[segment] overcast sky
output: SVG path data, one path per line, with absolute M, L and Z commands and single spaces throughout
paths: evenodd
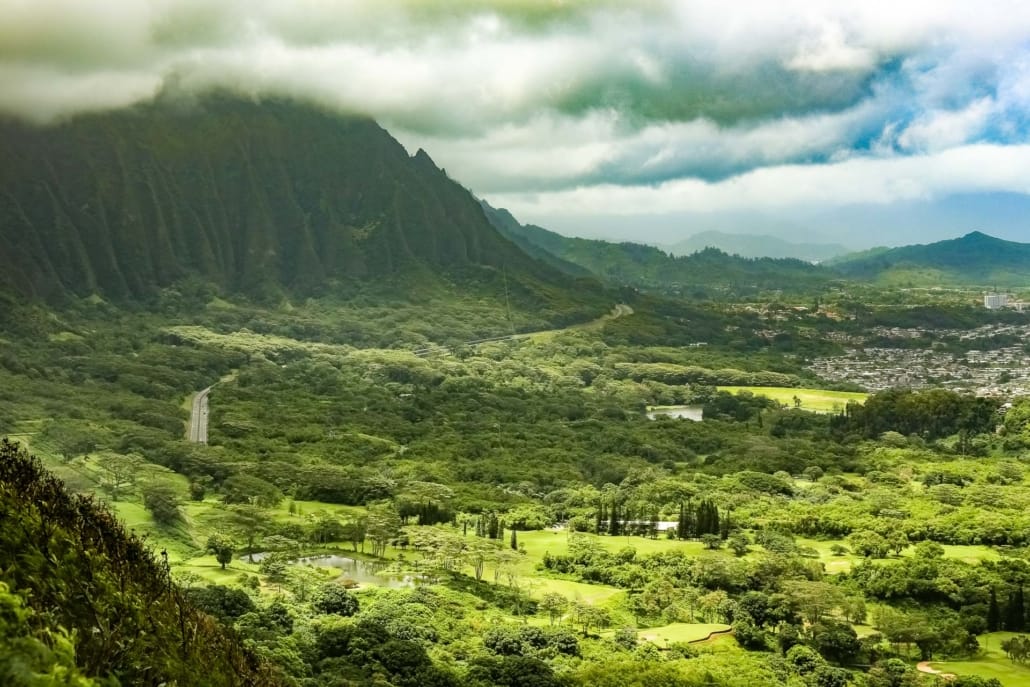
M 951 237 L 974 229 L 1030 242 L 1030 4 L 1024 0 L 843 0 L 578 2 L 574 0 L 479 2 L 468 0 L 0 0 L 0 109 L 44 121 L 85 110 L 118 107 L 151 97 L 169 83 L 186 90 L 223 86 L 249 93 L 292 94 L 346 111 L 373 115 L 412 151 L 423 146 L 450 175 L 496 206 L 508 207 L 520 218 L 566 233 L 667 242 L 706 229 L 767 233 L 803 240 L 831 240 L 858 247 Z

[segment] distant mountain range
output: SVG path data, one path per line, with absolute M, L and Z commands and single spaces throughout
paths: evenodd
M 740 254 L 748 244 L 756 252 L 799 251 L 810 246 L 809 259 L 846 249 L 830 244 L 793 244 L 770 237 L 737 235 L 706 232 L 678 244 L 677 250 L 687 250 L 691 242 L 702 247 L 692 253 L 678 256 L 648 245 L 567 237 L 534 225 L 522 225 L 506 211 L 482 203 L 489 219 L 500 231 L 527 252 L 571 274 L 582 274 L 584 270 L 614 284 L 697 293 L 716 290 L 778 289 L 786 291 L 802 291 L 836 280 L 847 279 L 906 285 L 934 285 L 953 284 L 1010 287 L 1030 285 L 1030 244 L 1001 240 L 979 232 L 931 244 L 877 249 L 841 255 L 818 264 L 791 258 L 744 258 Z M 727 254 L 731 247 L 724 242 L 725 251 L 709 244 L 738 239 L 736 255 Z
M 715 231 L 705 231 L 693 235 L 666 248 L 673 254 L 679 256 L 692 254 L 707 248 L 715 248 L 729 254 L 750 258 L 768 257 L 773 258 L 793 258 L 815 263 L 823 262 L 831 258 L 849 253 L 849 249 L 840 244 L 794 243 L 773 236 L 727 233 Z
M 0 284 L 22 296 L 58 300 L 68 295 L 97 295 L 114 300 L 142 300 L 182 278 L 196 278 L 219 285 L 223 291 L 274 302 L 285 294 L 310 295 L 349 283 L 394 284 L 396 275 L 405 275 L 409 285 L 430 284 L 443 273 L 466 291 L 508 293 L 512 302 L 532 309 L 576 293 L 583 302 L 599 289 L 580 289 L 566 273 L 525 253 L 492 228 L 475 198 L 438 168 L 423 150 L 413 156 L 372 120 L 329 113 L 318 108 L 286 100 L 255 101 L 213 94 L 190 106 L 159 101 L 125 110 L 81 116 L 60 125 L 39 127 L 0 118 L 0 248 L 5 259 Z
M 829 262 L 829 266 L 848 278 L 920 284 L 941 284 L 952 283 L 1006 286 L 1025 286 L 1030 284 L 1030 244 L 1007 241 L 976 231 L 959 238 L 928 244 L 922 244 L 893 248 L 879 248 L 840 257 Z
M 814 261 L 840 249 L 839 245 L 793 244 L 768 237 L 705 233 L 678 244 L 673 251 L 704 249 L 678 256 L 653 246 L 566 237 L 534 225 L 523 225 L 509 213 L 480 202 L 438 168 L 423 150 L 413 155 L 370 119 L 344 116 L 287 100 L 254 101 L 214 94 L 188 106 L 161 101 L 118 111 L 88 115 L 45 128 L 0 118 L 0 248 L 4 257 L 0 291 L 17 296 L 52 300 L 96 294 L 114 300 L 145 300 L 182 279 L 199 279 L 261 301 L 278 302 L 282 297 L 316 295 L 353 284 L 383 284 L 399 293 L 438 286 L 502 298 L 517 308 L 579 314 L 609 300 L 600 283 L 700 296 L 722 292 L 744 294 L 767 290 L 806 291 L 842 278 L 920 283 L 1030 284 L 1030 245 L 999 240 L 978 232 L 951 241 L 853 254 L 818 265 L 794 258 L 740 257 L 761 253 L 794 254 Z
M 506 210 L 496 209 L 481 201 L 487 216 L 498 230 L 526 251 L 571 274 L 579 275 L 585 271 L 613 284 L 652 289 L 704 293 L 714 290 L 742 293 L 751 290 L 781 289 L 791 291 L 801 291 L 823 284 L 837 276 L 833 273 L 804 261 L 793 259 L 747 258 L 730 255 L 717 249 L 709 248 L 687 256 L 675 256 L 653 246 L 629 242 L 616 243 L 600 240 L 567 237 L 534 225 L 522 225 Z

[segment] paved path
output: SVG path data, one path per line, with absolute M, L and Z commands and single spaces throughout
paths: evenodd
M 208 438 L 208 425 L 209 403 L 208 397 L 213 385 L 202 390 L 195 395 L 192 402 L 191 414 L 189 427 L 188 438 L 189 442 L 207 444 Z
M 929 661 L 922 661 L 917 664 L 916 668 L 918 672 L 937 676 L 945 680 L 950 680 L 956 677 L 954 674 L 946 673 L 931 666 Z

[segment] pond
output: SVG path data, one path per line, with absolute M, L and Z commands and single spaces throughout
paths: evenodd
M 668 417 L 680 419 L 685 419 L 693 421 L 703 421 L 703 408 L 700 406 L 693 406 L 681 405 L 679 406 L 657 406 L 649 408 L 647 412 L 647 417 L 653 420 L 659 417 Z
M 385 562 L 366 561 L 333 554 L 309 556 L 290 561 L 290 565 L 303 565 L 316 567 L 335 568 L 340 570 L 340 577 L 359 585 L 373 585 L 394 588 L 413 587 L 419 580 L 419 576 L 411 574 L 403 574 L 385 571 L 389 564 Z M 270 554 L 266 552 L 253 554 L 253 561 L 259 562 Z M 240 559 L 245 561 L 249 558 L 245 556 Z

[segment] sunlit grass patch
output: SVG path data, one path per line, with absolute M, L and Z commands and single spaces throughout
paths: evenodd
M 843 410 L 849 402 L 864 403 L 868 397 L 867 393 L 835 391 L 807 388 L 773 387 L 729 386 L 719 386 L 718 390 L 736 394 L 743 392 L 749 392 L 757 396 L 763 396 L 790 408 L 796 407 L 796 398 L 801 409 L 817 412 L 830 412 Z
M 1030 666 L 1017 663 L 1010 660 L 1001 649 L 1001 642 L 1017 634 L 1009 632 L 995 632 L 979 636 L 978 640 L 983 651 L 982 655 L 973 660 L 957 661 L 932 661 L 931 666 L 946 673 L 952 673 L 960 676 L 975 675 L 985 678 L 996 678 L 1006 687 L 1030 687 Z
M 700 642 L 713 638 L 713 633 L 722 633 L 730 630 L 730 626 L 725 624 L 697 623 L 674 623 L 664 626 L 644 629 L 639 632 L 639 638 L 656 644 L 662 648 L 674 643 L 689 642 Z

